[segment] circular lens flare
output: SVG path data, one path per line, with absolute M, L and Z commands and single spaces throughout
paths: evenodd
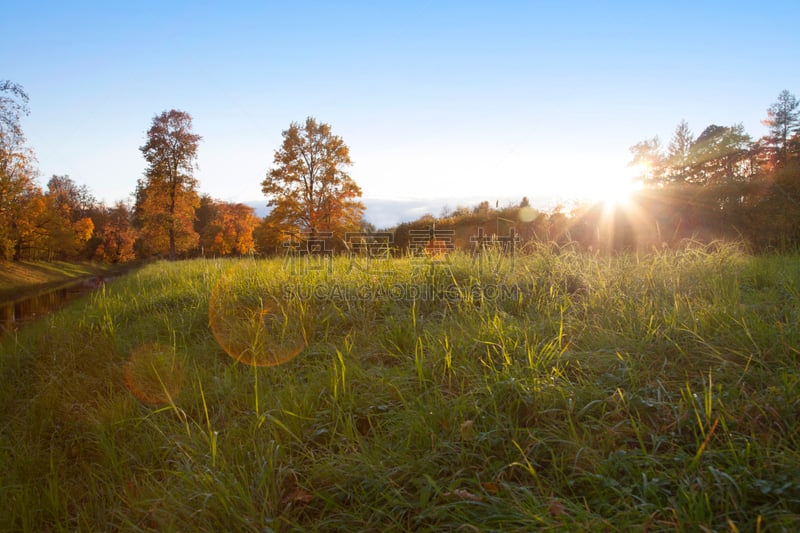
M 128 361 L 123 368 L 123 377 L 125 385 L 140 401 L 150 404 L 162 404 L 172 402 L 182 388 L 183 382 L 183 366 L 180 359 L 171 347 L 155 344 L 146 344 L 133 351 Z
M 238 362 L 254 366 L 275 366 L 289 361 L 298 355 L 306 345 L 306 333 L 308 329 L 304 319 L 305 314 L 303 305 L 298 299 L 286 300 L 274 295 L 275 291 L 257 272 L 248 271 L 246 267 L 251 265 L 244 264 L 225 273 L 214 288 L 209 305 L 209 324 L 215 339 L 227 354 Z
M 519 220 L 525 223 L 533 221 L 537 216 L 538 214 L 536 210 L 530 207 L 522 207 L 519 211 L 518 216 Z

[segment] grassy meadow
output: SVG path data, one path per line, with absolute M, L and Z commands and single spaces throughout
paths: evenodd
M 513 258 L 489 253 L 478 258 L 459 255 L 437 260 L 399 259 L 366 261 L 336 258 L 331 265 L 280 260 L 200 260 L 152 263 L 111 283 L 79 302 L 0 341 L 0 531 L 632 531 L 794 531 L 800 522 L 800 256 L 749 256 L 732 245 L 695 246 L 675 251 L 605 256 L 539 246 Z

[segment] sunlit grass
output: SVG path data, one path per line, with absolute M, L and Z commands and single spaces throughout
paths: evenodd
M 0 493 L 2 530 L 352 531 L 357 530 L 793 530 L 800 526 L 800 366 L 800 258 L 793 256 L 750 257 L 731 245 L 717 245 L 636 255 L 602 256 L 540 246 L 514 258 L 454 256 L 442 261 L 397 259 L 374 270 L 341 258 L 320 269 L 298 270 L 280 260 L 206 260 L 153 264 L 112 283 L 89 298 L 3 341 L 0 362 Z

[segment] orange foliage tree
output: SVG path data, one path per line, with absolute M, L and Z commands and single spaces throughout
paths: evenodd
M 211 215 L 201 234 L 201 242 L 204 252 L 216 255 L 242 255 L 252 252 L 254 248 L 253 232 L 259 222 L 259 218 L 254 214 L 253 208 L 240 203 L 212 202 L 209 207 Z
M 193 226 L 195 211 L 199 204 L 197 181 L 193 176 L 196 165 L 197 151 L 201 136 L 192 132 L 192 118 L 188 113 L 172 109 L 155 116 L 147 135 L 147 142 L 140 148 L 148 164 L 144 179 L 139 181 L 136 194 L 136 215 L 141 228 L 139 236 L 143 255 L 167 255 L 172 260 L 179 254 L 196 248 L 199 238 Z
M 18 260 L 34 260 L 49 259 L 47 248 L 50 235 L 50 216 L 46 199 L 41 190 L 33 184 L 29 189 L 17 198 L 18 215 L 11 225 L 14 241 L 14 248 L 13 259 Z
M 101 241 L 95 251 L 95 258 L 112 263 L 123 263 L 135 259 L 134 245 L 137 234 L 131 223 L 132 217 L 127 205 L 119 201 L 115 206 L 107 211 L 103 227 L 100 235 Z
M 54 175 L 48 182 L 45 196 L 46 212 L 43 222 L 47 234 L 46 249 L 48 258 L 73 259 L 83 254 L 87 244 L 94 234 L 94 223 L 89 215 L 95 207 L 96 201 L 85 185 L 80 186 L 67 176 L 60 176 Z
M 360 201 L 361 190 L 345 170 L 351 165 L 349 150 L 340 137 L 332 134 L 330 126 L 310 117 L 302 124 L 293 122 L 288 129 L 282 132 L 283 140 L 281 148 L 275 152 L 274 161 L 275 167 L 269 171 L 261 184 L 272 210 L 267 217 L 266 226 L 286 232 L 309 231 L 330 231 L 336 234 L 357 228 L 365 208 Z
M 41 191 L 34 181 L 35 174 L 33 153 L 25 144 L 25 138 L 20 124 L 21 117 L 28 114 L 28 96 L 20 86 L 12 82 L 0 80 L 0 259 L 21 259 L 23 254 L 30 249 L 30 242 L 37 224 L 35 220 L 38 212 L 33 204 L 41 195 Z

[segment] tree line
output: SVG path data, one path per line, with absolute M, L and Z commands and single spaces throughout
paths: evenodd
M 288 242 L 302 236 L 326 235 L 335 250 L 347 249 L 345 234 L 375 230 L 363 217 L 362 191 L 348 173 L 351 163 L 348 146 L 324 124 L 311 117 L 289 126 L 261 184 L 270 212 L 262 220 L 248 205 L 221 201 L 199 192 L 195 171 L 201 136 L 194 132 L 191 114 L 173 109 L 154 116 L 140 151 L 148 166 L 132 194 L 133 201 L 106 206 L 96 200 L 89 189 L 65 175 L 51 175 L 44 187 L 38 186 L 35 153 L 27 144 L 20 122 L 29 112 L 29 97 L 22 87 L 10 81 L 0 81 L 0 260 L 92 259 L 115 263 L 154 257 L 175 258 L 207 255 L 281 254 Z M 764 121 L 768 134 L 754 140 L 739 123 L 729 126 L 709 125 L 696 138 L 685 121 L 680 122 L 666 147 L 657 136 L 631 146 L 632 161 L 644 186 L 627 207 L 610 208 L 601 204 L 582 206 L 568 213 L 559 208 L 547 214 L 532 209 L 526 197 L 517 205 L 501 207 L 484 202 L 473 208 L 461 207 L 437 217 L 429 215 L 391 230 L 394 249 L 406 251 L 420 230 L 436 228 L 447 233 L 455 248 L 472 248 L 485 242 L 538 242 L 573 243 L 589 249 L 612 250 L 673 245 L 684 239 L 734 239 L 747 241 L 756 251 L 800 246 L 800 104 L 793 94 L 784 90 L 767 110 Z
M 472 209 L 461 207 L 437 217 L 430 216 L 398 226 L 394 235 L 396 245 L 402 248 L 410 242 L 412 233 L 433 226 L 449 234 L 456 248 L 473 248 L 477 235 L 490 235 L 496 238 L 506 238 L 513 227 L 518 246 L 530 241 L 573 245 L 583 249 L 611 251 L 672 247 L 688 241 L 734 240 L 745 243 L 754 251 L 793 250 L 800 246 L 800 101 L 785 89 L 768 108 L 762 123 L 768 128 L 765 136 L 755 139 L 746 132 L 742 124 L 723 126 L 711 124 L 695 137 L 686 121 L 680 121 L 666 147 L 657 136 L 643 140 L 630 148 L 632 157 L 630 165 L 636 168 L 643 187 L 625 205 L 609 206 L 602 203 L 582 205 L 568 212 L 558 208 L 549 213 L 531 212 L 526 198 L 518 206 L 492 207 L 487 201 Z
M 140 148 L 148 165 L 145 175 L 137 184 L 133 206 L 121 201 L 110 207 L 97 201 L 89 189 L 65 175 L 52 175 L 44 188 L 38 186 L 34 152 L 27 144 L 21 125 L 21 118 L 28 114 L 28 96 L 22 87 L 10 81 L 2 81 L 0 85 L 0 260 L 65 260 L 88 259 L 117 263 L 155 256 L 174 257 L 203 249 L 213 254 L 247 253 L 253 249 L 252 232 L 258 221 L 250 207 L 215 200 L 206 195 L 199 195 L 193 174 L 199 136 L 191 132 L 191 117 L 186 113 L 174 110 L 156 116 L 147 135 L 147 142 Z
M 632 163 L 641 169 L 641 179 L 647 185 L 637 197 L 639 219 L 631 212 L 627 218 L 620 216 L 617 226 L 617 245 L 628 246 L 657 243 L 669 244 L 684 238 L 744 240 L 755 250 L 796 248 L 800 243 L 800 101 L 786 89 L 768 109 L 762 122 L 768 130 L 764 136 L 754 140 L 739 123 L 728 126 L 709 125 L 695 138 L 685 120 L 679 123 L 665 148 L 657 137 L 645 140 L 631 147 Z
M 44 188 L 38 185 L 34 151 L 27 146 L 20 120 L 29 113 L 29 97 L 22 87 L 10 81 L 1 81 L 0 86 L 0 260 L 18 260 L 91 259 L 117 263 L 143 258 L 161 257 L 173 259 L 201 255 L 224 256 L 279 251 L 284 238 L 313 228 L 317 231 L 342 233 L 362 227 L 364 207 L 360 201 L 361 191 L 345 170 L 351 164 L 348 148 L 329 126 L 309 117 L 304 124 L 294 123 L 283 133 L 284 143 L 275 153 L 274 164 L 261 185 L 272 211 L 263 219 L 257 217 L 253 208 L 241 203 L 225 202 L 200 193 L 195 175 L 198 152 L 202 137 L 194 132 L 190 113 L 174 109 L 155 115 L 140 150 L 147 164 L 143 177 L 137 181 L 132 204 L 121 201 L 110 207 L 98 202 L 89 189 L 65 175 L 51 177 Z

